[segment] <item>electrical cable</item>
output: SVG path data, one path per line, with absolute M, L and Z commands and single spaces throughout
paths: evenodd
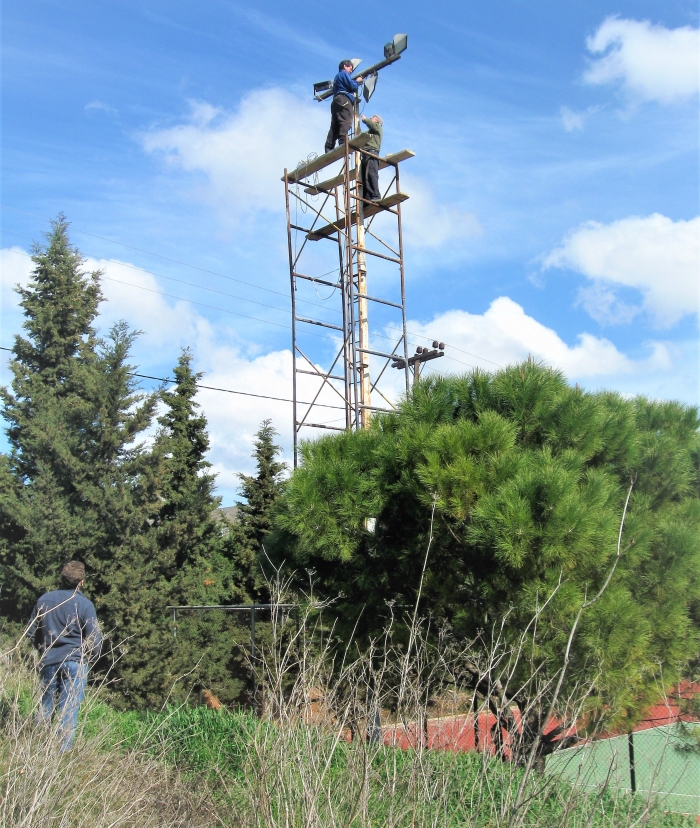
M 72 229 L 80 233 L 130 249 L 168 261 L 188 267 L 233 281 L 261 290 L 283 296 L 288 298 L 288 294 L 258 285 L 223 274 L 185 262 L 158 254 L 153 252 L 104 237 L 85 231 L 73 227 Z M 448 343 L 444 343 L 450 348 L 464 354 L 496 366 L 497 367 L 505 367 L 501 364 L 459 348 Z M 29 212 L 0 203 L 0 207 L 50 223 L 50 220 Z M 411 331 L 407 331 L 409 335 L 425 340 L 430 341 L 431 337 L 427 335 L 422 335 Z M 456 359 L 453 357 L 448 357 L 453 361 L 466 366 L 473 368 L 474 366 Z M 379 333 L 374 335 L 387 339 L 392 339 L 389 337 L 383 337 Z M 309 304 L 316 306 L 316 303 L 309 302 Z M 291 330 L 291 326 L 279 326 L 286 327 Z M 328 273 L 334 273 L 336 268 Z M 395 329 L 397 332 L 401 332 L 399 329 Z M 181 300 L 184 301 L 195 301 L 193 300 Z M 17 233 L 20 235 L 25 235 L 27 234 Z M 297 300 L 305 302 L 308 300 Z M 322 337 L 330 339 L 332 337 Z M 211 306 L 204 305 L 206 308 Z M 12 232 L 19 232 L 17 231 L 9 231 Z M 245 316 L 241 314 L 239 316 Z M 316 336 L 321 336 L 317 334 Z
M 293 402 L 292 399 L 241 391 L 210 386 L 199 383 L 194 383 L 195 387 L 210 390 L 239 395 L 278 401 Z M 177 381 L 173 379 L 141 374 L 136 372 L 129 372 L 130 375 L 137 377 L 161 382 L 172 383 Z M 313 403 L 314 406 L 342 410 L 341 406 L 317 403 Z M 14 350 L 0 345 L 0 350 L 11 352 Z M 301 401 L 297 401 L 297 405 L 312 405 L 312 403 Z
M 283 296 L 288 297 L 287 293 L 268 288 L 198 266 L 127 244 L 76 228 L 71 225 L 71 229 L 76 232 L 152 256 L 203 272 L 236 282 L 261 290 Z M 50 223 L 52 220 L 6 205 L 0 203 L 0 207 Z
M 291 326 L 284 325 L 273 321 L 240 313 L 201 302 L 191 299 L 148 288 L 130 283 L 102 275 L 102 279 L 124 285 L 125 286 L 186 302 L 240 317 L 267 324 L 287 330 L 291 330 Z M 321 338 L 337 343 L 337 338 L 327 335 L 314 333 L 308 330 L 305 335 Z M 457 363 L 472 368 L 475 367 L 448 355 L 444 355 L 449 359 Z M 8 248 L 9 252 L 31 258 L 30 254 L 21 251 Z M 393 338 L 376 332 L 374 336 L 388 340 L 393 342 Z M 421 337 L 428 339 L 430 337 Z
M 215 310 L 232 315 L 264 323 L 287 330 L 291 330 L 291 326 L 286 325 L 268 320 L 236 312 L 187 298 L 129 283 L 111 277 L 101 276 L 102 279 L 120 284 L 140 290 L 164 296 Z M 307 332 L 308 335 L 331 340 L 335 342 L 335 338 L 326 335 Z M 9 249 L 10 252 L 32 258 L 30 255 L 21 251 Z
M 111 259 L 106 259 L 110 262 L 116 265 L 139 271 L 143 273 L 177 282 L 199 289 L 215 293 L 265 307 L 278 310 L 288 314 L 290 309 L 289 307 L 283 308 L 214 289 L 143 268 L 132 264 Z M 33 237 L 28 234 L 8 228 L 0 225 L 0 230 L 31 239 Z M 298 302 L 302 302 L 325 310 L 330 310 L 336 313 L 341 313 L 334 309 L 330 309 L 323 305 L 303 299 L 297 299 Z M 100 258 L 86 251 L 85 255 L 90 256 L 96 259 Z M 19 253 L 20 251 L 10 251 Z

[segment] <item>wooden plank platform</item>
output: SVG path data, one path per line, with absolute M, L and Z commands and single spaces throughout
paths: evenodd
M 315 195 L 332 189 L 341 184 L 344 179 L 344 174 L 342 173 L 332 178 L 327 180 L 318 184 L 319 185 L 305 188 L 307 194 Z M 379 169 L 383 169 L 394 164 L 415 156 L 415 152 L 405 149 L 396 153 L 381 157 L 379 161 Z M 350 180 L 354 180 L 356 176 L 356 169 L 350 170 Z
M 345 157 L 345 145 L 336 148 L 324 154 L 309 162 L 298 167 L 294 170 L 288 172 L 287 176 L 289 183 L 295 183 L 302 180 L 312 174 Z M 370 132 L 364 132 L 349 141 L 350 149 L 357 149 L 365 146 L 370 138 Z M 285 180 L 283 176 L 281 180 Z
M 406 193 L 394 193 L 379 201 L 364 204 L 364 217 L 368 218 L 386 209 L 394 206 L 405 201 L 410 197 Z M 341 218 L 338 222 L 323 226 L 312 232 L 307 234 L 306 238 L 310 241 L 315 241 L 329 236 L 338 230 L 345 231 L 345 218 Z M 355 223 L 357 219 L 357 213 L 353 212 L 350 219 L 351 223 Z

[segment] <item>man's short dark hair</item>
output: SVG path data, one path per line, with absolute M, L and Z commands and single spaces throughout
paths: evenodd
M 339 67 L 339 71 L 342 71 L 346 66 L 350 66 L 352 69 L 352 61 L 350 60 L 344 60 L 340 62 Z
M 85 567 L 83 563 L 76 560 L 72 560 L 65 564 L 61 572 L 61 585 L 65 588 L 72 589 L 76 589 L 81 582 L 85 579 Z

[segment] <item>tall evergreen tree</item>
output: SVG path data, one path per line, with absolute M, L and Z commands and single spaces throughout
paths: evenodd
M 253 476 L 240 474 L 241 490 L 245 502 L 239 503 L 234 531 L 234 541 L 238 548 L 240 557 L 250 572 L 249 590 L 261 598 L 265 593 L 264 582 L 258 573 L 255 562 L 260 556 L 264 541 L 273 529 L 273 508 L 279 497 L 282 489 L 282 479 L 287 466 L 278 459 L 281 448 L 273 442 L 277 433 L 269 418 L 262 422 L 257 434 L 252 455 L 256 462 L 257 474 Z
M 54 586 L 62 563 L 73 557 L 84 559 L 91 574 L 88 588 L 97 605 L 114 587 L 112 574 L 119 565 L 132 569 L 133 538 L 141 533 L 153 508 L 153 475 L 148 475 L 149 453 L 133 442 L 151 422 L 157 397 L 138 394 L 126 360 L 135 335 L 123 324 L 114 327 L 105 341 L 99 338 L 93 324 L 102 298 L 98 272 L 84 273 L 82 255 L 70 244 L 66 219 L 59 215 L 47 237 L 47 246 L 34 248 L 34 269 L 28 288 L 18 288 L 25 317 L 23 325 L 26 336 L 16 335 L 10 367 L 13 373 L 12 388 L 0 390 L 11 450 L 0 468 L 3 486 L 0 495 L 0 521 L 4 529 L 0 543 L 0 613 L 19 622 L 27 616 L 39 593 Z
M 249 598 L 243 582 L 249 574 L 242 567 L 234 544 L 224 522 L 214 518 L 220 499 L 214 495 L 215 477 L 205 456 L 209 446 L 206 419 L 195 400 L 200 374 L 192 371 L 192 353 L 184 349 L 174 370 L 175 387 L 162 395 L 165 411 L 159 419 L 161 429 L 157 441 L 157 449 L 163 460 L 159 490 L 162 498 L 154 534 L 160 571 L 156 603 L 158 610 L 152 625 L 161 633 L 149 669 L 149 654 L 144 650 L 140 685 L 145 699 L 152 703 L 168 694 L 184 700 L 196 686 L 213 687 L 223 702 L 237 701 L 246 683 L 247 671 L 241 655 L 248 645 L 248 629 L 244 628 L 237 643 L 235 618 L 223 613 L 181 613 L 177 638 L 173 638 L 167 606 L 214 605 L 248 602 Z

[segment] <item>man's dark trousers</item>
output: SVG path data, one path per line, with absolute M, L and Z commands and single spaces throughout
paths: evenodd
M 338 141 L 344 141 L 345 137 L 353 126 L 353 105 L 348 96 L 344 94 L 336 94 L 333 99 L 331 105 L 331 124 L 325 145 L 325 153 L 330 152 L 336 145 Z
M 382 196 L 379 190 L 378 165 L 378 158 L 362 154 L 361 169 L 363 188 L 363 198 L 370 200 L 377 200 Z

